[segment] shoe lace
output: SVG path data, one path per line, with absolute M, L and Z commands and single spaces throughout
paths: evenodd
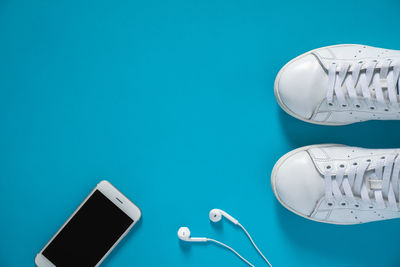
M 389 207 L 397 211 L 399 210 L 398 201 L 400 198 L 399 178 L 400 166 L 400 155 L 383 157 L 376 161 L 376 166 L 371 166 L 371 160 L 367 160 L 359 164 L 356 162 L 352 163 L 348 168 L 343 164 L 339 165 L 335 175 L 332 174 L 332 165 L 326 165 L 324 174 L 325 188 L 325 197 L 329 206 L 332 206 L 335 201 L 339 203 L 343 206 L 347 204 L 346 200 L 358 207 L 359 205 L 354 196 L 361 197 L 362 201 L 372 209 L 374 202 L 378 208 L 385 208 Z M 370 166 L 374 168 L 369 169 Z
M 387 98 L 389 103 L 393 105 L 399 103 L 400 67 L 400 62 L 389 59 L 379 61 L 375 60 L 368 62 L 359 61 L 358 63 L 350 64 L 341 64 L 331 63 L 328 70 L 328 88 L 326 98 L 328 105 L 332 106 L 334 95 L 336 95 L 339 104 L 343 107 L 347 107 L 348 101 L 354 104 L 357 109 L 361 107 L 359 99 L 361 97 L 365 99 L 371 110 L 375 109 L 371 100 L 375 98 L 377 102 L 387 107 L 387 102 L 385 98 Z M 384 88 L 386 88 L 387 93 L 384 92 Z

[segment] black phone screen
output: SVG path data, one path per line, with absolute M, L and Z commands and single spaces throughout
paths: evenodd
M 85 203 L 44 250 L 42 254 L 56 266 L 95 266 L 129 227 L 133 223 L 133 219 L 128 216 L 105 196 L 100 191 L 96 190 Z

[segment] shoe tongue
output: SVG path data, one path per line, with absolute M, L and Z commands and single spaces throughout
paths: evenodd
M 376 174 L 372 171 L 369 171 L 369 174 L 366 175 L 366 180 L 365 180 L 367 188 L 367 189 L 372 190 L 381 190 L 382 188 L 382 179 L 378 178 Z
M 383 189 L 382 188 L 382 179 L 381 179 L 375 174 L 375 170 L 374 169 L 370 170 L 367 170 L 364 175 L 362 184 L 364 185 L 365 184 L 367 190 L 370 197 L 373 197 L 374 191 Z M 354 187 L 353 188 L 353 194 L 358 197 L 361 197 L 361 192 L 355 192 Z
M 366 181 L 371 180 L 377 180 L 379 179 L 374 170 L 369 170 L 365 172 L 365 177 Z
M 383 95 L 386 100 L 390 99 L 389 98 L 388 94 L 388 90 L 387 79 L 385 78 L 381 79 L 380 78 L 380 83 Z M 376 97 L 376 93 L 374 88 L 373 81 L 370 82 L 369 90 L 372 98 L 375 99 Z M 363 94 L 360 81 L 359 83 L 358 81 L 355 88 L 355 90 L 358 96 L 363 96 Z M 345 91 L 347 90 L 347 87 L 346 82 L 343 82 L 341 89 Z M 377 70 L 375 74 L 374 72 L 374 75 L 379 75 L 379 73 Z M 346 77 L 347 80 L 350 77 Z
M 371 197 L 373 196 L 373 192 L 378 190 L 381 191 L 382 189 L 382 178 L 381 178 L 376 175 L 374 170 L 371 170 L 367 171 L 364 178 L 364 182 L 368 191 L 369 196 Z

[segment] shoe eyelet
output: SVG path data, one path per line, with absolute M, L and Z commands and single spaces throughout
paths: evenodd
M 387 112 L 390 110 L 386 108 L 383 110 Z
M 361 206 L 357 203 L 353 205 L 357 208 L 358 208 Z
M 359 163 L 355 162 L 354 161 L 353 166 L 357 166 L 358 164 Z
M 339 167 L 341 168 L 345 168 L 345 165 L 344 164 L 340 164 Z
M 330 170 L 328 169 L 331 169 L 331 165 L 327 165 L 326 168 L 326 169 Z
M 373 206 L 369 206 L 369 209 L 373 209 Z
M 379 159 L 385 159 L 385 156 L 383 156 Z
M 347 105 L 346 104 L 342 104 L 342 107 L 347 107 Z
M 331 207 L 332 205 L 333 207 L 333 203 L 332 202 L 328 202 L 327 205 Z
M 345 203 L 344 201 L 339 204 L 342 206 L 346 206 L 346 201 Z
M 370 109 L 373 110 L 376 108 L 373 106 L 371 106 Z
M 360 108 L 360 105 L 358 104 L 355 105 L 356 108 Z
M 366 162 L 371 162 L 371 159 L 367 159 Z
M 333 106 L 333 103 L 329 102 L 328 104 L 329 106 Z

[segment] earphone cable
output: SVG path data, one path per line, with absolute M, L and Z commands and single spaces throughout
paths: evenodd
M 223 243 L 216 240 L 207 238 L 208 241 L 213 242 L 229 250 L 235 254 L 241 259 L 249 265 L 249 266 L 254 267 L 254 265 L 252 264 L 247 260 L 243 257 L 237 252 L 232 248 L 229 246 Z
M 267 259 L 259 249 L 248 232 L 247 231 L 240 223 L 236 224 L 243 230 L 251 242 L 258 252 L 260 254 L 270 267 L 272 267 L 271 263 L 267 260 Z

